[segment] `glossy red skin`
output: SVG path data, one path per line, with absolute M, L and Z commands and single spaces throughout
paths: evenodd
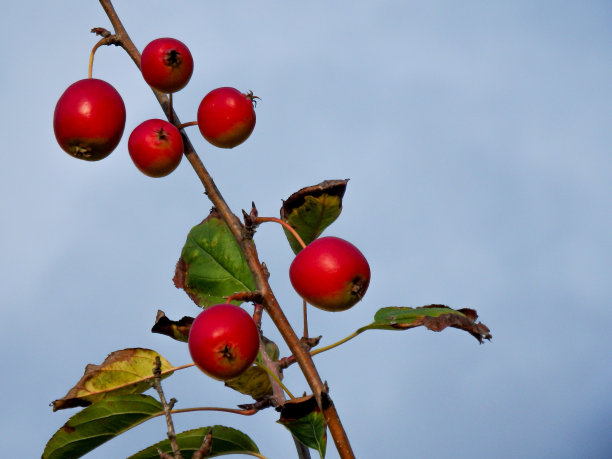
M 183 153 L 183 141 L 180 132 L 175 126 L 168 122 L 160 119 L 151 119 L 142 123 L 133 130 L 128 141 L 128 148 L 130 156 L 138 169 L 147 176 L 158 178 L 168 175 L 176 169 L 181 161 Z
M 200 131 L 206 140 L 215 146 L 222 148 L 233 148 L 242 143 L 251 135 L 256 123 L 256 117 L 252 98 L 231 87 L 222 87 L 213 90 L 204 97 L 199 106 L 197 114 L 197 120 Z
M 237 377 L 253 365 L 259 349 L 259 332 L 255 323 L 249 314 L 238 306 L 226 303 L 212 306 L 206 309 L 197 316 L 191 327 L 188 340 L 188 345 L 191 356 L 196 366 L 205 373 L 215 379 L 226 380 Z
M 59 99 L 55 107 L 53 124 L 55 136 L 61 148 L 73 157 L 89 161 L 101 160 L 110 154 L 118 144 L 123 134 L 126 118 L 125 106 L 121 97 L 112 85 L 102 80 L 92 78 L 77 81 L 68 87 Z
M 299 252 L 290 266 L 290 280 L 297 293 L 309 303 L 321 309 L 329 311 L 340 311 L 348 309 L 358 302 L 364 295 L 368 287 L 370 279 L 370 270 L 368 262 L 360 251 L 352 244 L 340 238 L 330 236 L 317 239 Z
M 192 56 L 186 45 L 180 41 L 172 38 L 159 38 L 149 43 L 144 49 L 141 56 L 141 70 L 143 77 L 148 84 L 154 88 L 165 93 L 173 93 L 178 91 L 186 86 L 192 76 L 194 64 Z

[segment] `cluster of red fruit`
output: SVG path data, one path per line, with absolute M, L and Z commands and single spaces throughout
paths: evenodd
M 125 106 L 119 93 L 108 82 L 90 77 L 70 85 L 59 99 L 54 112 L 54 129 L 57 140 L 62 149 L 74 157 L 89 161 L 101 160 L 110 154 L 117 146 L 123 134 L 126 118 Z M 357 303 L 366 292 L 370 279 L 370 270 L 367 260 L 355 246 L 342 239 L 334 237 L 323 237 L 312 242 L 297 255 L 291 265 L 289 274 L 293 287 L 304 300 L 321 309 L 329 311 L 343 311 Z M 238 306 L 225 303 L 206 308 L 194 321 L 189 334 L 188 345 L 193 361 L 203 372 L 216 379 L 226 380 L 237 377 L 253 365 L 259 351 L 260 339 L 259 329 L 249 314 Z M 229 87 L 220 87 L 208 93 L 200 103 L 197 114 L 197 124 L 201 133 L 207 141 L 220 148 L 232 148 L 242 143 L 249 137 L 255 126 L 254 96 Z M 184 145 L 179 128 L 170 122 L 159 119 L 150 119 L 137 126 L 129 136 L 128 147 L 131 158 L 139 170 L 150 177 L 162 177 L 174 171 L 182 159 Z M 190 80 L 193 70 L 193 61 L 190 51 L 182 42 L 171 38 L 160 38 L 146 45 L 141 58 L 141 69 L 144 80 L 154 89 L 171 94 L 185 87 Z
M 101 160 L 110 154 L 118 144 L 125 128 L 126 114 L 124 102 L 114 87 L 105 81 L 90 77 L 76 82 L 67 88 L 56 105 L 54 116 L 54 131 L 57 140 L 62 149 L 74 157 L 89 161 Z M 197 125 L 204 138 L 215 146 L 222 148 L 232 148 L 244 142 L 253 131 L 256 120 L 253 93 L 244 94 L 234 88 L 222 87 L 213 90 L 204 97 L 199 106 L 197 114 Z M 150 119 L 137 126 L 132 132 L 128 141 L 128 149 L 133 162 L 141 172 L 152 177 L 163 177 L 174 171 L 181 161 L 183 153 L 183 140 L 178 128 L 167 121 L 159 119 Z M 149 43 L 142 52 L 141 67 L 143 78 L 154 89 L 171 94 L 185 87 L 193 74 L 193 58 L 188 48 L 178 40 L 170 38 L 160 38 Z

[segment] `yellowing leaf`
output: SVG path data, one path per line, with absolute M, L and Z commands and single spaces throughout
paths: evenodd
M 100 366 L 92 364 L 87 365 L 83 376 L 71 390 L 61 399 L 53 401 L 53 411 L 80 406 L 87 406 L 111 395 L 128 394 L 139 394 L 151 388 L 146 378 L 152 378 L 156 355 L 160 357 L 162 372 L 172 369 L 172 365 L 155 351 L 141 348 L 129 348 L 111 353 Z M 163 376 L 169 377 L 170 373 Z
M 327 180 L 316 185 L 303 188 L 292 194 L 288 199 L 284 201 L 280 211 L 281 219 L 293 227 L 307 245 L 315 239 L 332 223 L 338 218 L 342 209 L 342 199 L 345 192 L 348 180 Z M 297 253 L 301 250 L 301 246 L 291 233 L 285 230 L 286 235 L 293 251 Z

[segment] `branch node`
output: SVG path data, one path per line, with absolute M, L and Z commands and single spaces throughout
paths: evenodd
M 118 35 L 113 34 L 106 29 L 101 27 L 96 27 L 92 29 L 91 28 L 91 32 L 98 36 L 100 36 L 103 38 L 97 43 L 96 47 L 107 45 L 114 45 L 119 46 L 122 44 L 120 39 Z
M 268 408 L 273 405 L 272 404 L 270 399 L 266 398 L 255 402 L 256 403 L 244 404 L 238 405 L 238 407 L 246 411 L 250 411 L 253 410 L 258 411 L 267 408 Z
M 112 35 L 111 32 L 104 28 L 100 27 L 96 27 L 91 29 L 91 33 L 93 33 L 104 38 L 107 38 Z
M 309 352 L 313 347 L 317 346 L 322 338 L 321 334 L 320 336 L 316 337 L 309 337 L 311 338 L 305 337 L 301 337 L 300 341 L 303 347 L 305 347 Z

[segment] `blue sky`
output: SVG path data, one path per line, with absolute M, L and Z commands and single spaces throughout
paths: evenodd
M 379 306 L 439 303 L 476 309 L 493 332 L 493 342 L 482 345 L 460 331 L 371 332 L 316 358 L 358 457 L 413 458 L 603 458 L 612 456 L 611 336 L 612 210 L 612 7 L 609 2 L 412 2 L 181 2 L 115 1 L 115 7 L 139 50 L 158 36 L 176 37 L 189 45 L 195 60 L 194 78 L 174 99 L 181 120 L 193 121 L 201 98 L 216 86 L 232 86 L 259 95 L 256 130 L 246 144 L 229 151 L 212 148 L 191 127 L 190 138 L 236 213 L 255 201 L 261 215 L 277 216 L 281 201 L 299 188 L 328 179 L 350 178 L 341 218 L 325 232 L 356 243 L 371 263 L 373 281 L 363 301 L 346 313 L 311 312 L 310 330 L 330 344 L 369 322 Z M 127 106 L 126 135 L 113 155 L 97 163 L 78 162 L 61 151 L 53 138 L 52 117 L 55 102 L 68 85 L 86 76 L 89 51 L 97 39 L 88 30 L 111 26 L 97 1 L 55 2 L 15 3 L 1 32 L 7 60 L 0 75 L 5 164 L 0 170 L 2 226 L 2 346 L 6 350 L 2 383 L 5 411 L 0 427 L 5 457 L 39 457 L 47 440 L 73 412 L 52 413 L 48 403 L 64 395 L 81 376 L 86 363 L 99 363 L 113 350 L 131 347 L 154 348 L 176 365 L 190 362 L 186 346 L 149 332 L 158 307 L 174 318 L 198 313 L 196 307 L 170 281 L 188 230 L 207 215 L 210 205 L 186 160 L 170 177 L 155 180 L 142 175 L 129 160 L 127 134 L 142 121 L 163 115 L 134 65 L 119 47 L 99 49 L 93 74 L 116 86 Z M 212 424 L 233 425 L 251 436 L 269 459 L 293 457 L 292 441 L 270 409 L 251 419 L 212 414 L 176 416 L 177 430 Z M 261 256 L 272 272 L 271 283 L 291 322 L 300 330 L 300 301 L 289 285 L 287 272 L 292 255 L 280 228 L 263 225 L 255 236 Z M 167 379 L 166 390 L 182 407 L 208 405 L 232 406 L 249 401 L 192 369 Z M 161 421 L 147 423 L 94 451 L 92 458 L 124 457 L 163 438 L 166 428 Z M 292 367 L 284 379 L 294 394 L 308 390 L 302 376 Z M 264 333 L 281 343 L 268 321 Z M 338 457 L 331 444 L 327 458 Z

